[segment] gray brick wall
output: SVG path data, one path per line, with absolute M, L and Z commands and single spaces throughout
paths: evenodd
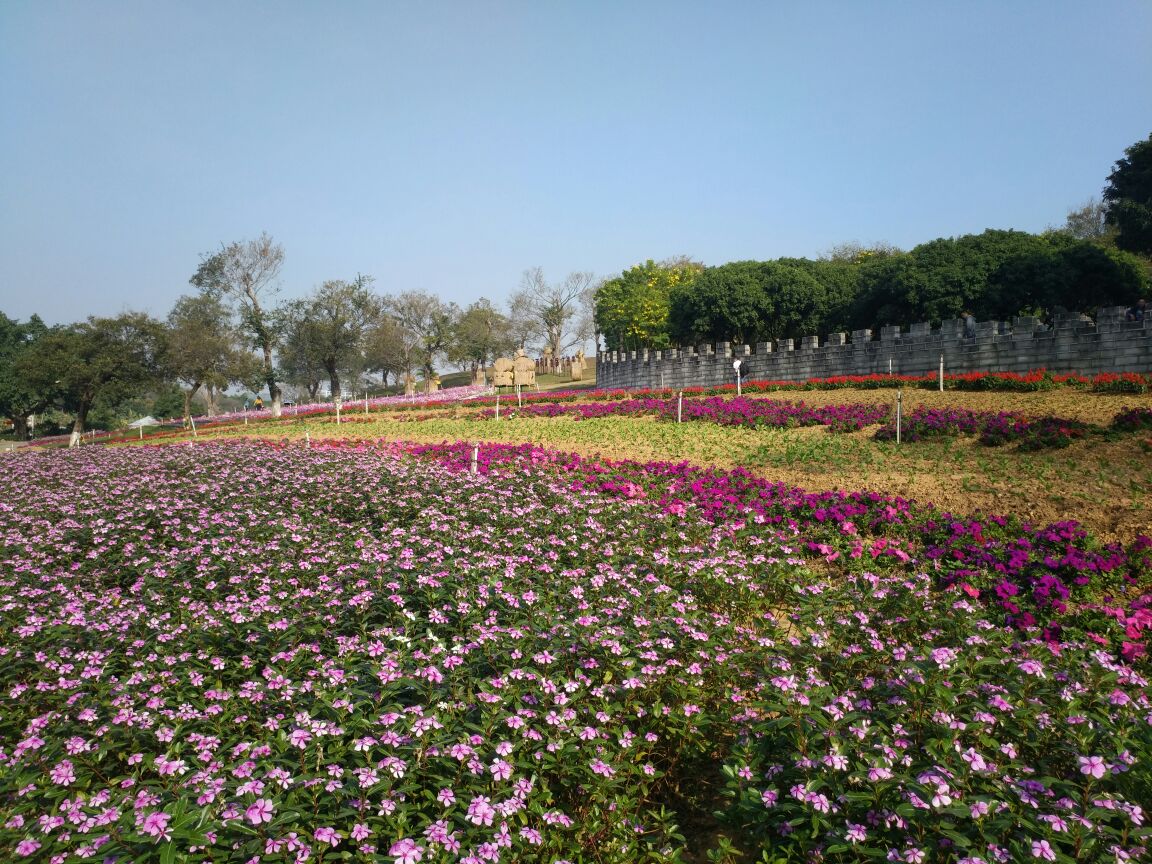
M 1019 318 L 1012 322 L 978 322 L 976 337 L 964 339 L 962 320 L 948 320 L 935 330 L 927 323 L 913 324 L 906 333 L 899 327 L 883 327 L 877 339 L 870 330 L 832 334 L 822 341 L 815 336 L 747 346 L 725 343 L 661 351 L 601 352 L 596 359 L 596 382 L 598 389 L 709 386 L 735 382 L 733 361 L 740 358 L 742 380 L 775 380 L 790 381 L 839 376 L 876 374 L 919 375 L 937 372 L 943 354 L 946 374 L 990 371 L 1025 372 L 1037 368 L 1090 375 L 1106 372 L 1152 373 L 1152 321 L 1124 322 L 1125 307 L 1100 308 L 1095 322 L 1080 319 L 1077 315 L 1057 316 L 1047 329 L 1033 318 Z

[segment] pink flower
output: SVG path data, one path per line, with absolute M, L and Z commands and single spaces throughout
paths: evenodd
M 350 833 L 352 839 L 358 842 L 370 836 L 372 832 L 364 823 L 356 823 Z
M 395 864 L 417 864 L 422 858 L 424 849 L 413 840 L 409 838 L 404 838 L 391 846 L 389 850 L 389 855 L 395 856 L 394 860 Z
M 314 838 L 319 842 L 324 842 L 329 844 L 334 847 L 339 844 L 341 838 L 339 834 L 332 828 L 328 826 L 323 826 L 316 829 L 314 833 Z
M 245 812 L 245 817 L 252 825 L 258 825 L 264 822 L 271 822 L 273 817 L 274 808 L 271 802 L 265 799 L 259 799 L 249 806 Z
M 1104 759 L 1100 756 L 1095 756 L 1083 757 L 1078 757 L 1081 773 L 1098 779 L 1103 777 L 1107 772 L 1107 767 Z
M 16 847 L 17 854 L 24 857 L 30 856 L 40 848 L 41 844 L 37 841 L 33 839 L 27 839 L 20 842 Z
M 154 811 L 146 816 L 140 826 L 141 832 L 155 838 L 158 843 L 160 839 L 171 840 L 172 838 L 171 834 L 167 829 L 171 816 L 163 811 Z
M 445 788 L 440 790 L 437 796 L 437 800 L 444 806 L 449 806 L 454 803 L 456 799 L 453 790 L 449 788 Z
M 1056 856 L 1055 852 L 1050 845 L 1048 841 L 1044 840 L 1031 842 L 1031 853 L 1033 857 L 1040 858 L 1050 861 L 1056 860 Z
M 63 760 L 50 771 L 50 777 L 53 783 L 63 786 L 69 786 L 75 779 L 75 774 L 73 768 L 73 764 L 68 760 Z

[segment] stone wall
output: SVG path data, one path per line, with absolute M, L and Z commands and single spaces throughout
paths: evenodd
M 1124 322 L 1125 307 L 1100 308 L 1095 322 L 1072 315 L 1058 315 L 1048 327 L 1031 318 L 1018 318 L 1013 322 L 979 322 L 975 337 L 964 337 L 962 320 L 948 320 L 937 330 L 926 323 L 914 324 L 904 333 L 899 326 L 882 328 L 878 338 L 869 330 L 832 334 L 821 343 L 818 336 L 803 337 L 797 345 L 790 339 L 750 346 L 726 343 L 660 351 L 602 352 L 597 356 L 596 383 L 598 388 L 641 388 L 705 386 L 736 382 L 732 361 L 740 358 L 742 380 L 801 380 L 839 376 L 876 374 L 921 375 L 937 372 L 942 354 L 947 374 L 989 371 L 1025 372 L 1037 368 L 1090 375 L 1105 372 L 1152 373 L 1152 321 Z

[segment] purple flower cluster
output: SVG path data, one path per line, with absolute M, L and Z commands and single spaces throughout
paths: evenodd
M 1052 417 L 1030 418 L 1014 412 L 986 412 L 952 407 L 944 408 L 918 406 L 902 418 L 901 439 L 910 443 L 930 438 L 949 437 L 964 434 L 979 435 L 981 443 L 987 446 L 996 446 L 1019 441 L 1020 449 L 1031 450 L 1066 446 L 1074 439 L 1081 438 L 1093 431 L 1103 431 L 1079 421 Z M 875 432 L 876 440 L 896 440 L 896 427 L 894 419 Z
M 685 399 L 682 408 L 682 420 L 710 422 L 722 425 L 755 428 L 789 428 L 803 426 L 825 426 L 835 432 L 852 432 L 883 421 L 891 411 L 887 405 L 856 403 L 818 407 L 799 402 L 760 398 L 712 396 L 707 398 Z M 572 403 L 556 402 L 536 402 L 503 412 L 503 416 L 548 417 L 572 417 L 576 419 L 591 419 L 614 416 L 656 415 L 666 420 L 675 419 L 679 409 L 678 400 L 640 397 L 626 400 Z M 483 420 L 495 417 L 495 409 L 486 409 L 478 414 Z

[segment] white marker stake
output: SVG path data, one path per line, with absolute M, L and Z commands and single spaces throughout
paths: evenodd
M 939 387 L 939 392 L 944 392 L 944 355 L 940 354 L 938 385 Z
M 306 447 L 310 449 L 311 447 L 310 431 L 306 429 Z
M 471 455 L 470 464 L 470 474 L 474 476 L 478 474 L 478 445 L 474 445 Z
M 198 435 L 195 422 L 194 417 L 190 417 L 190 421 L 193 435 L 194 438 Z
M 901 441 L 902 409 L 902 391 L 898 390 L 896 404 L 896 442 L 898 445 Z
M 143 438 L 143 428 L 142 424 L 139 428 L 138 426 L 139 432 L 139 439 L 142 440 Z
M 678 394 L 677 422 L 678 423 L 682 422 L 683 391 L 681 390 Z
M 741 375 L 740 371 L 741 365 L 741 360 L 737 359 L 733 361 L 733 367 L 736 373 L 737 393 L 738 397 L 742 396 L 741 389 Z
M 365 393 L 364 408 L 364 413 L 366 417 L 368 414 L 368 392 L 366 389 Z
M 495 420 L 497 421 L 499 420 L 500 402 L 500 395 L 498 392 L 496 396 L 495 415 Z

